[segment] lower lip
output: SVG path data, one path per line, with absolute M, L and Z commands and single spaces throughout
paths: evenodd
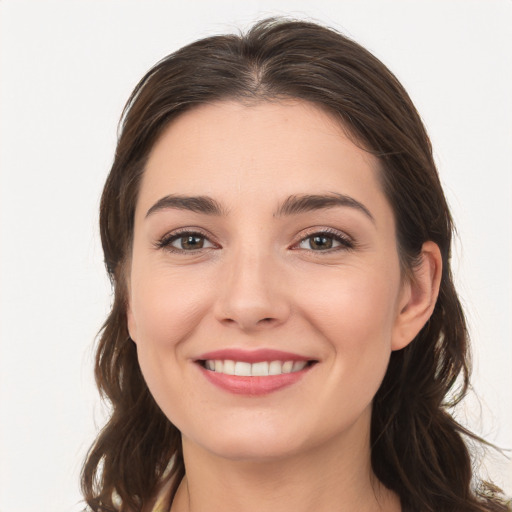
M 224 390 L 234 394 L 253 396 L 264 395 L 274 392 L 292 385 L 301 380 L 311 368 L 309 365 L 302 370 L 290 373 L 275 375 L 251 377 L 230 375 L 212 371 L 205 368 L 199 364 L 199 366 L 204 375 L 211 383 Z

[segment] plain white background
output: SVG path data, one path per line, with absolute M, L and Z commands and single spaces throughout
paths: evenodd
M 247 27 L 253 20 L 277 13 L 312 18 L 337 28 L 369 48 L 397 74 L 415 102 L 431 135 L 442 180 L 459 230 L 453 264 L 474 341 L 474 386 L 479 399 L 471 398 L 457 416 L 501 447 L 512 448 L 512 271 L 512 143 L 512 1 L 468 0 L 248 1 L 64 1 L 0 0 L 1 95 L 0 212 L 1 217 L 0 292 L 0 512 L 65 512 L 81 510 L 78 477 L 83 458 L 105 416 L 92 380 L 94 338 L 109 308 L 110 289 L 104 273 L 97 229 L 97 212 L 101 188 L 114 154 L 117 121 L 126 98 L 142 74 L 161 57 L 197 38 Z M 492 475 L 512 492 L 511 463 L 494 455 L 485 463 Z

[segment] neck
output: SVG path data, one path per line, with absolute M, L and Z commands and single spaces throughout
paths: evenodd
M 362 440 L 358 425 L 354 425 L 353 434 L 346 434 L 343 439 L 336 440 L 337 446 L 333 446 L 333 440 L 297 454 L 261 460 L 235 460 L 223 458 L 205 450 L 188 440 L 183 438 L 183 449 L 186 471 L 186 475 L 179 488 L 173 503 L 172 512 L 210 512 L 217 509 L 226 512 L 259 512 L 266 509 L 275 512 L 307 512 L 313 510 L 317 512 L 347 511 L 372 512 L 400 512 L 399 498 L 382 485 L 372 473 L 370 461 L 369 434 Z

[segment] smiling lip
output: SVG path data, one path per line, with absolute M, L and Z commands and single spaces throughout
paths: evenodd
M 239 349 L 223 349 L 203 354 L 196 359 L 199 360 L 231 360 L 252 363 L 277 360 L 284 361 L 309 361 L 311 358 L 292 353 L 270 349 L 261 349 L 250 351 Z
M 211 383 L 224 390 L 234 394 L 254 396 L 267 394 L 289 386 L 301 380 L 311 368 L 313 362 L 318 362 L 297 354 L 269 349 L 262 349 L 250 351 L 238 349 L 224 349 L 203 354 L 195 361 L 203 374 Z M 304 368 L 288 373 L 281 373 L 277 375 L 253 376 L 243 376 L 217 372 L 206 368 L 205 361 L 227 361 L 225 360 L 246 363 L 254 363 L 278 361 L 285 362 L 290 361 L 296 364 L 305 363 Z

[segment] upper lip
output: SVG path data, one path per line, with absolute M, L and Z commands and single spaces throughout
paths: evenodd
M 315 359 L 309 357 L 293 353 L 271 349 L 265 349 L 247 350 L 236 348 L 229 349 L 222 349 L 209 352 L 202 354 L 196 359 L 197 361 L 214 360 L 230 360 L 253 363 L 268 361 L 311 361 Z

